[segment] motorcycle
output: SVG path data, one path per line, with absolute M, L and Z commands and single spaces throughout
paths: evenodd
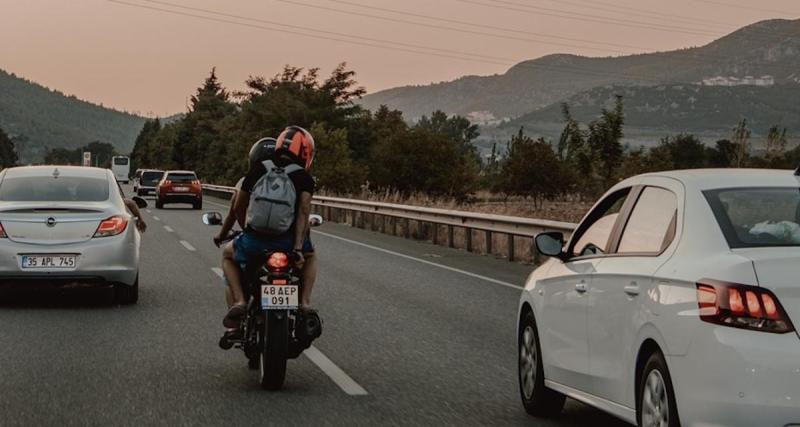
M 299 308 L 299 298 L 302 287 L 302 273 L 296 266 L 296 255 L 284 252 L 264 252 L 251 257 L 243 268 L 243 290 L 248 299 L 246 313 L 243 319 L 238 333 L 224 335 L 219 344 L 225 351 L 233 347 L 243 350 L 248 360 L 248 367 L 253 370 L 258 369 L 261 387 L 268 390 L 280 390 L 284 384 L 288 360 L 298 358 L 321 334 L 322 322 L 316 312 L 302 312 Z M 219 212 L 208 212 L 201 217 L 206 225 L 221 225 L 223 218 Z M 309 225 L 313 227 L 321 225 L 324 219 L 319 215 L 310 215 Z M 223 242 L 233 240 L 242 231 L 233 231 Z

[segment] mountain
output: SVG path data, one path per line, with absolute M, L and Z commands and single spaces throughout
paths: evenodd
M 0 127 L 15 140 L 21 163 L 41 161 L 49 148 L 77 148 L 94 141 L 110 142 L 119 153 L 130 153 L 134 142 L 146 118 L 102 107 L 50 89 L 0 70 Z
M 653 145 L 663 136 L 680 133 L 692 133 L 710 142 L 731 136 L 732 128 L 744 117 L 755 138 L 763 137 L 774 124 L 787 128 L 789 135 L 799 135 L 800 128 L 800 84 L 782 84 L 769 87 L 745 86 L 728 87 L 679 84 L 666 84 L 656 86 L 608 86 L 591 89 L 574 95 L 564 101 L 570 106 L 572 116 L 583 125 L 599 117 L 602 108 L 613 108 L 615 97 L 619 95 L 623 96 L 625 116 L 625 142 L 631 145 Z M 564 125 L 560 101 L 502 124 L 494 129 L 484 129 L 485 137 L 496 140 L 505 140 L 522 126 L 529 135 L 558 140 Z
M 453 114 L 468 115 L 476 113 L 486 118 L 513 118 L 560 101 L 580 92 L 609 85 L 650 86 L 673 83 L 693 83 L 719 76 L 773 76 L 776 83 L 797 83 L 800 78 L 800 20 L 767 20 L 747 26 L 704 46 L 673 51 L 614 57 L 596 58 L 561 54 L 551 55 L 517 64 L 501 75 L 485 76 L 467 76 L 454 81 L 422 86 L 408 86 L 385 90 L 366 96 L 362 101 L 367 108 L 375 108 L 382 104 L 403 111 L 407 119 L 414 120 L 437 109 Z

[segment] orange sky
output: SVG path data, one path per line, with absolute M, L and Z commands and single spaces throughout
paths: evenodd
M 513 62 L 558 52 L 602 56 L 702 45 L 734 29 L 759 20 L 776 17 L 791 18 L 800 17 L 800 4 L 795 0 L 667 0 L 227 0 L 114 0 L 197 16 L 193 17 L 127 5 L 108 0 L 0 0 L 0 68 L 90 101 L 143 114 L 167 115 L 185 110 L 186 99 L 215 65 L 225 86 L 238 90 L 248 75 L 274 75 L 285 64 L 321 67 L 325 73 L 342 60 L 358 72 L 358 79 L 370 92 L 399 85 L 438 82 L 463 75 L 503 73 Z M 386 41 L 394 42 L 394 50 L 363 45 L 385 45 Z M 210 10 L 216 13 L 178 8 L 173 5 Z M 436 55 L 413 53 L 424 49 Z M 405 14 L 376 9 L 392 9 Z

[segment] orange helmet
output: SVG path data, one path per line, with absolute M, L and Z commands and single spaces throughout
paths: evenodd
M 307 171 L 311 166 L 314 160 L 315 148 L 315 143 L 311 134 L 306 130 L 298 126 L 289 126 L 278 136 L 275 148 L 276 152 L 286 150 L 298 159 L 300 163 Z

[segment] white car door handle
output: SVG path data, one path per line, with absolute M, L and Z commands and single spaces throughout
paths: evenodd
M 630 296 L 636 296 L 639 294 L 640 290 L 638 284 L 634 283 L 631 284 L 624 287 L 624 292 Z
M 575 285 L 575 290 L 579 293 L 585 293 L 587 290 L 587 284 L 582 282 Z

